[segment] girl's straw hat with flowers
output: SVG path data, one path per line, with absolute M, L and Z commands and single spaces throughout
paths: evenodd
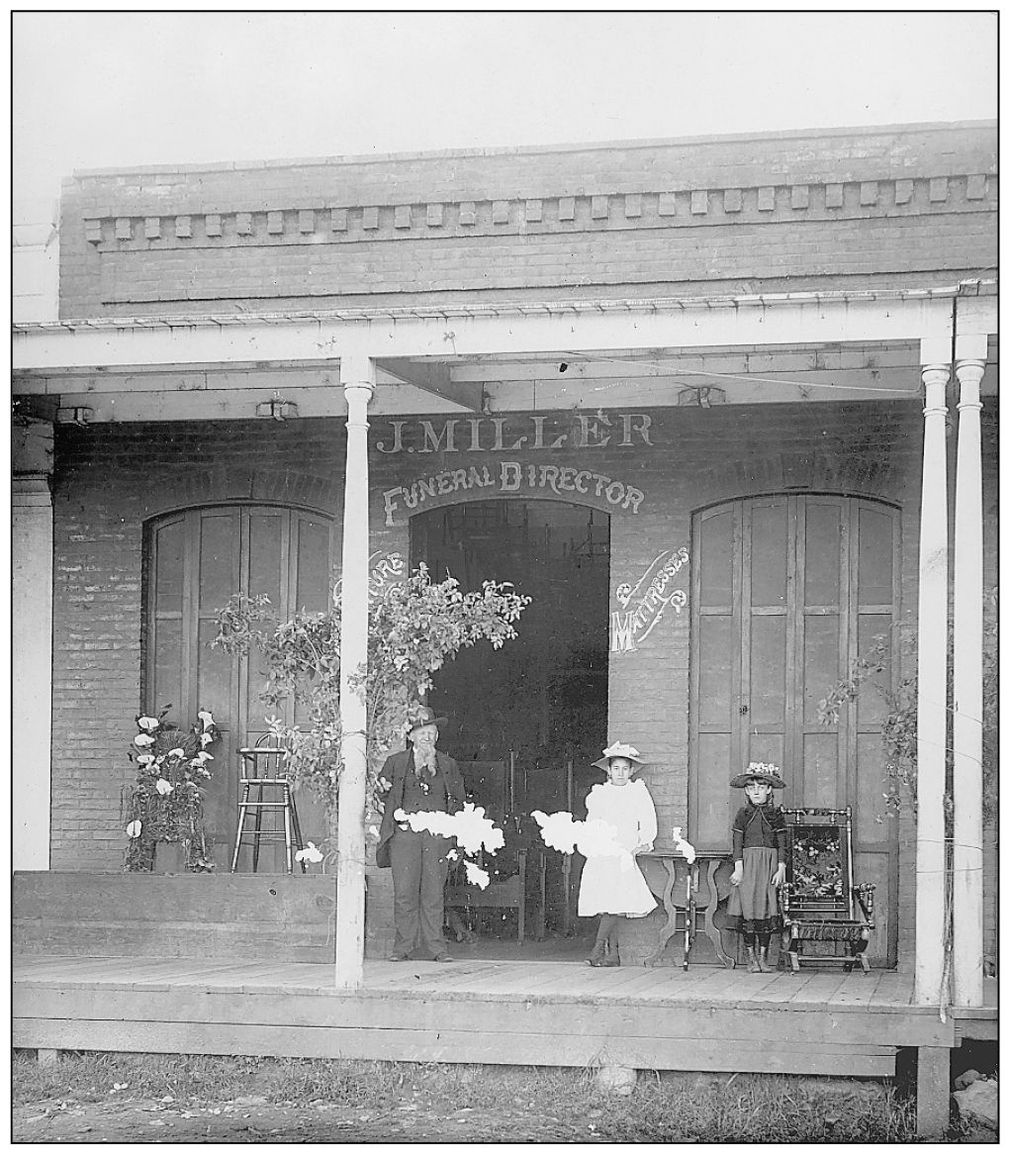
M 734 788 L 744 788 L 749 782 L 762 782 L 774 789 L 783 789 L 786 784 L 779 776 L 779 768 L 771 763 L 765 763 L 751 762 L 744 773 L 732 779 L 729 785 Z
M 610 759 L 623 758 L 630 760 L 633 766 L 633 773 L 638 771 L 646 762 L 641 758 L 638 749 L 630 745 L 616 741 L 603 750 L 603 757 L 592 763 L 593 766 L 605 771 L 609 770 Z

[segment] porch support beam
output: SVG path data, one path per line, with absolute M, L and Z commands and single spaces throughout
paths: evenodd
M 364 836 L 367 771 L 365 674 L 367 670 L 369 519 L 369 483 L 367 446 L 368 408 L 375 386 L 375 366 L 371 360 L 365 356 L 341 359 L 341 369 L 348 412 L 342 537 L 340 666 L 341 770 L 338 793 L 337 910 L 335 941 L 335 987 L 345 989 L 359 989 L 363 981 L 364 936 L 365 850 Z
M 12 690 L 12 752 L 13 830 L 12 864 L 14 870 L 49 870 L 50 864 L 51 765 L 52 704 L 53 518 L 50 484 L 53 452 L 53 424 L 34 420 L 15 426 L 12 433 L 13 455 L 12 505 L 12 635 L 14 680 Z
M 987 335 L 966 336 L 958 335 L 955 349 L 956 373 L 959 386 L 954 542 L 953 727 L 954 775 L 953 876 L 953 966 L 954 1004 L 967 1007 L 981 1007 L 983 991 L 983 780 L 982 776 L 983 646 L 983 533 L 980 416 L 980 384 L 985 370 Z
M 925 1006 L 939 1006 L 942 998 L 944 960 L 946 860 L 944 806 L 945 783 L 948 573 L 947 458 L 945 427 L 945 390 L 949 374 L 950 339 L 921 344 L 925 392 L 923 460 L 921 493 L 918 586 L 917 803 L 915 949 L 915 1003 Z
M 483 383 L 464 382 L 458 384 L 453 381 L 448 366 L 437 362 L 418 362 L 405 359 L 391 358 L 382 360 L 379 366 L 407 384 L 417 387 L 443 401 L 449 401 L 474 412 L 479 410 L 483 394 Z
M 950 1049 L 946 1047 L 924 1046 L 917 1048 L 916 1081 L 916 1136 L 921 1140 L 941 1141 L 949 1126 L 950 1084 Z
M 938 295 L 812 296 L 749 296 L 711 300 L 658 300 L 612 304 L 542 303 L 517 308 L 488 306 L 468 313 L 453 310 L 347 317 L 336 314 L 252 319 L 235 316 L 68 322 L 15 330 L 13 345 L 13 370 L 55 374 L 74 370 L 209 365 L 256 362 L 315 363 L 365 349 L 373 359 L 428 357 L 444 359 L 474 356 L 548 353 L 566 355 L 618 350 L 681 351 L 701 348 L 760 347 L 765 345 L 916 341 L 950 330 L 953 291 Z

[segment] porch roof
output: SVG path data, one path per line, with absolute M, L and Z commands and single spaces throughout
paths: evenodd
M 957 300 L 959 333 L 987 335 L 995 331 L 995 283 L 977 281 L 933 288 L 558 302 L 352 308 L 334 310 L 62 320 L 14 327 L 14 394 L 42 397 L 65 414 L 56 418 L 101 421 L 250 418 L 269 413 L 272 402 L 282 402 L 302 417 L 346 414 L 341 387 L 346 358 L 376 360 L 374 414 L 473 413 L 597 406 L 605 389 L 608 406 L 669 406 L 690 400 L 739 403 L 918 397 L 921 362 L 948 361 Z

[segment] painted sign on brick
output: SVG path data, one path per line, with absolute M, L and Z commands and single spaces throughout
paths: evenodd
M 505 496 L 518 493 L 539 495 L 543 498 L 555 497 L 577 503 L 583 502 L 580 497 L 603 503 L 616 510 L 637 514 L 646 494 L 631 484 L 580 465 L 524 464 L 517 461 L 500 461 L 496 464 L 483 464 L 444 470 L 418 478 L 406 485 L 398 485 L 383 492 L 386 526 L 392 526 L 396 516 L 409 516 L 440 502 L 440 497 L 453 496 L 456 502 Z
M 689 554 L 685 546 L 677 549 L 668 549 L 659 554 L 634 584 L 620 583 L 615 590 L 615 599 L 620 608 L 611 612 L 611 652 L 635 652 L 660 622 L 667 608 L 671 606 L 679 613 L 687 604 L 687 596 L 683 589 L 672 589 L 673 579 L 688 562 Z
M 369 575 L 369 595 L 373 598 L 403 582 L 407 576 L 407 563 L 401 552 L 395 551 L 379 551 L 371 554 L 368 561 Z M 339 603 L 342 582 L 339 578 L 333 586 L 332 597 L 334 607 Z
M 386 455 L 401 453 L 444 454 L 562 449 L 575 450 L 653 446 L 650 431 L 653 422 L 650 414 L 635 412 L 610 413 L 601 409 L 588 413 L 569 413 L 558 416 L 537 415 L 500 417 L 450 418 L 438 421 L 424 420 L 391 420 L 386 426 L 390 429 L 374 442 L 375 451 Z

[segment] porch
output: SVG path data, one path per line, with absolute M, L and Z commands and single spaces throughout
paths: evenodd
M 65 1049 L 593 1067 L 611 1063 L 641 1069 L 770 1073 L 821 1076 L 893 1077 L 901 1048 L 916 1063 L 919 1133 L 940 1132 L 947 1119 L 949 1052 L 964 1039 L 993 1039 L 996 1034 L 996 986 L 987 979 L 983 1007 L 939 1012 L 913 1003 L 913 976 L 886 971 L 845 974 L 837 971 L 758 975 L 703 964 L 685 973 L 669 964 L 604 970 L 577 963 L 469 960 L 450 963 L 365 961 L 363 986 L 353 991 L 333 987 L 333 964 L 264 962 L 249 958 L 205 959 L 158 956 L 92 956 L 21 954 L 13 963 L 13 1045 L 50 1052 Z

